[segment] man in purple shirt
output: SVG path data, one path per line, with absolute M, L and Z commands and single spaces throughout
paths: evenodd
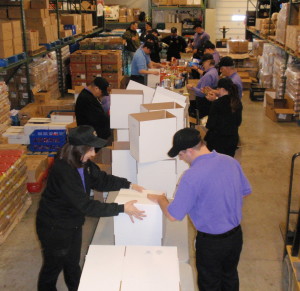
M 205 73 L 200 79 L 196 87 L 194 87 L 190 84 L 187 84 L 187 89 L 190 89 L 194 91 L 196 96 L 196 108 L 198 109 L 199 113 L 199 117 L 200 119 L 208 115 L 210 109 L 211 101 L 208 101 L 205 97 L 205 93 L 202 92 L 203 88 L 205 87 L 216 88 L 219 78 L 218 72 L 215 67 L 215 62 L 212 55 L 210 54 L 205 54 L 202 59 L 202 66 L 204 69 Z M 201 76 L 203 72 L 201 69 L 197 69 Z
M 210 38 L 209 34 L 206 33 L 202 27 L 202 25 L 200 24 L 195 24 L 193 28 L 195 32 L 194 37 L 193 43 L 192 44 L 193 52 L 195 55 L 198 51 L 199 50 L 203 49 L 204 45 Z
M 173 202 L 169 203 L 165 195 L 147 195 L 150 200 L 158 203 L 166 217 L 172 221 L 181 220 L 188 214 L 197 230 L 196 247 L 196 265 L 198 273 L 198 286 L 201 291 L 239 291 L 239 281 L 237 269 L 243 242 L 242 237 L 242 230 L 240 224 L 242 216 L 242 210 L 243 198 L 251 193 L 251 187 L 241 168 L 240 164 L 232 157 L 208 150 L 198 131 L 192 128 L 185 128 L 178 131 L 173 137 L 173 146 L 168 153 L 171 158 L 179 155 L 179 159 L 188 163 L 190 167 L 183 175 L 178 186 Z
M 218 52 L 217 50 L 216 52 L 216 48 L 215 46 L 212 42 L 208 41 L 207 41 L 204 46 L 204 54 L 212 54 L 215 61 L 215 66 L 217 66 L 219 64 L 220 60 L 220 56 Z

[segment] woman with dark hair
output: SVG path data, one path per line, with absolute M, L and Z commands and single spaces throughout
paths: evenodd
M 242 121 L 242 104 L 238 94 L 237 86 L 234 84 L 230 78 L 224 78 L 219 80 L 217 87 L 218 97 L 214 102 L 213 100 L 206 125 L 208 130 L 205 137 L 205 141 L 207 142 L 207 146 L 210 151 L 215 150 L 219 153 L 227 154 L 233 157 L 238 144 L 239 137 L 238 133 L 238 129 Z M 211 95 L 215 93 L 207 93 Z
M 81 269 L 79 264 L 80 258 L 82 238 L 82 225 L 84 224 L 85 216 L 100 217 L 116 216 L 120 213 L 125 212 L 133 222 L 133 217 L 141 220 L 145 216 L 143 211 L 138 210 L 134 205 L 135 201 L 130 201 L 121 206 L 116 203 L 103 203 L 90 199 L 90 192 L 92 188 L 99 191 L 116 191 L 122 188 L 130 188 L 141 192 L 144 188 L 135 184 L 131 184 L 127 179 L 109 175 L 104 172 L 94 163 L 90 160 L 95 154 L 95 148 L 102 148 L 107 142 L 97 136 L 92 126 L 83 125 L 70 130 L 68 142 L 63 147 L 56 157 L 54 164 L 49 175 L 47 185 L 42 195 L 37 213 L 36 226 L 37 230 L 37 234 L 41 243 L 43 258 L 43 265 L 40 272 L 38 282 L 38 291 L 48 291 L 56 290 L 56 285 L 57 279 L 61 271 L 63 271 L 66 284 L 69 291 L 74 291 L 78 289 L 81 273 Z

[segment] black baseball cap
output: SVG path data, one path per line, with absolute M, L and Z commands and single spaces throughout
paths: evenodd
M 199 131 L 193 128 L 185 128 L 176 132 L 173 138 L 173 147 L 169 150 L 168 155 L 173 158 L 174 157 L 178 155 L 180 151 L 185 150 L 189 148 L 192 148 L 201 142 L 201 138 L 200 133 Z
M 79 146 L 84 145 L 93 147 L 97 148 L 101 148 L 105 146 L 107 143 L 107 141 L 98 137 L 97 136 L 95 131 L 93 127 L 88 125 L 82 125 L 75 128 L 70 129 L 69 132 L 68 138 L 69 144 L 76 146 Z
M 203 63 L 208 60 L 214 60 L 213 55 L 211 54 L 204 54 L 202 58 L 202 63 Z
M 233 67 L 234 65 L 233 59 L 231 57 L 227 56 L 226 56 L 222 58 L 221 59 L 219 63 L 219 68 L 224 67 Z
M 93 82 L 94 85 L 96 86 L 102 91 L 103 95 L 103 96 L 107 96 L 109 95 L 107 89 L 109 87 L 109 83 L 108 82 L 105 78 L 101 77 L 96 77 Z

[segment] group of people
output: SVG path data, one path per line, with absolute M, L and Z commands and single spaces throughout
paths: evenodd
M 206 110 L 208 117 L 207 125 L 208 131 L 204 141 L 196 129 L 186 128 L 180 130 L 173 136 L 173 145 L 168 154 L 171 158 L 177 157 L 191 166 L 183 175 L 177 188 L 173 202 L 169 203 L 165 195 L 147 195 L 151 201 L 158 203 L 166 217 L 172 221 L 181 220 L 188 214 L 197 230 L 196 245 L 196 265 L 198 273 L 198 284 L 200 291 L 211 291 L 215 290 L 234 291 L 240 290 L 237 268 L 242 247 L 242 231 L 241 226 L 243 198 L 251 193 L 251 187 L 238 162 L 233 158 L 238 138 L 238 128 L 241 123 L 242 108 L 239 81 L 235 73 L 232 59 L 226 57 L 221 59 L 219 63 L 220 71 L 225 78 L 220 79 L 215 65 L 219 61 L 214 54 L 214 47 L 209 44 L 202 58 L 201 77 L 197 87 L 188 87 L 196 92 L 197 100 L 208 102 Z M 126 179 L 107 174 L 90 160 L 95 156 L 95 150 L 105 146 L 111 134 L 109 122 L 109 84 L 103 77 L 98 77 L 81 91 L 76 101 L 75 112 L 78 126 L 69 131 L 67 142 L 57 155 L 49 175 L 46 187 L 41 198 L 37 214 L 36 227 L 42 250 L 43 262 L 38 281 L 38 291 L 55 291 L 57 279 L 62 270 L 69 291 L 74 291 L 78 289 L 81 274 L 80 257 L 83 224 L 85 216 L 101 217 L 117 215 L 124 212 L 132 219 L 147 219 L 147 214 L 135 207 L 135 201 L 130 201 L 123 205 L 115 203 L 103 203 L 90 199 L 90 190 L 107 191 L 116 191 L 122 188 L 129 188 L 138 191 L 145 190 L 141 185 L 134 184 Z M 131 44 L 136 48 L 133 58 L 133 79 L 141 82 L 140 76 L 156 72 L 148 71 L 149 67 L 162 66 L 159 62 L 153 62 L 150 58 L 154 42 L 146 41 L 141 47 L 137 36 L 132 28 Z M 193 42 L 194 48 L 207 37 L 203 31 L 201 36 Z M 173 30 L 174 37 L 169 37 L 171 47 L 180 41 Z M 147 33 L 145 39 L 149 38 Z

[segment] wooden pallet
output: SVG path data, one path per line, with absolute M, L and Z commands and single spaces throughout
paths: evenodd
M 44 52 L 47 52 L 46 48 L 41 46 L 39 49 L 28 51 L 28 55 L 30 56 L 34 56 Z
M 10 224 L 3 234 L 0 234 L 0 245 L 5 242 L 5 241 L 9 235 L 13 230 L 15 227 L 21 220 L 24 216 L 27 211 L 31 205 L 32 204 L 32 200 L 29 194 L 23 206 L 16 215 L 12 224 Z

